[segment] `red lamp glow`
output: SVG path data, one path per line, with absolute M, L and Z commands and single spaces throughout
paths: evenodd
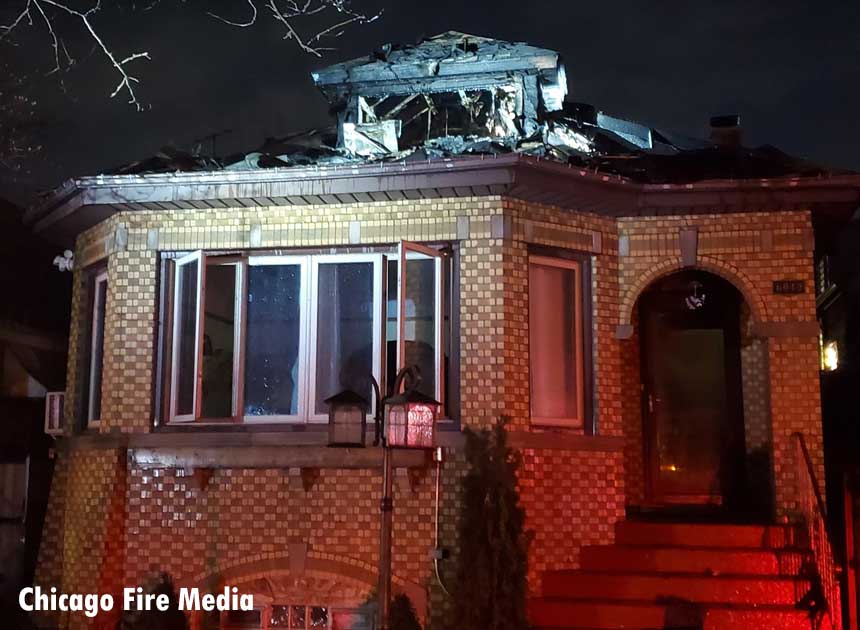
M 385 434 L 389 446 L 397 448 L 433 448 L 435 441 L 435 429 L 441 404 L 434 399 L 412 389 L 386 399 L 386 429 Z

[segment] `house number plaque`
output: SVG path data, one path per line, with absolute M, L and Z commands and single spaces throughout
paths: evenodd
M 778 280 L 773 282 L 773 293 L 779 295 L 790 295 L 803 294 L 805 291 L 805 284 L 803 280 Z

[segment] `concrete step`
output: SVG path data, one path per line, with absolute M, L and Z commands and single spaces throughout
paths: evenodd
M 793 526 L 783 525 L 770 526 L 754 525 L 698 524 L 661 523 L 629 521 L 621 521 L 616 524 L 616 544 L 632 546 L 671 546 L 723 548 L 774 549 L 807 549 L 808 545 L 799 530 Z
M 668 598 L 676 598 L 703 604 L 794 605 L 810 590 L 809 582 L 801 579 L 776 576 L 722 576 L 718 577 L 687 574 L 628 574 L 589 572 L 572 570 L 547 572 L 543 575 L 542 594 L 547 597 L 567 598 L 580 600 L 585 599 L 656 601 Z
M 674 547 L 616 545 L 584 546 L 580 554 L 580 566 L 583 570 L 624 573 L 633 572 L 638 573 L 655 572 L 688 573 L 712 575 L 797 575 L 807 554 L 793 551 L 718 548 Z
M 635 602 L 577 601 L 554 598 L 540 598 L 530 601 L 530 618 L 533 630 L 749 630 L 812 630 L 819 627 L 814 626 L 807 612 L 789 607 L 723 607 L 717 606 L 699 607 L 685 603 L 669 605 Z

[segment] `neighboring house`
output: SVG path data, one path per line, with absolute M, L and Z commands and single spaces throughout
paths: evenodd
M 857 627 L 860 593 L 857 561 L 860 556 L 860 470 L 857 455 L 860 444 L 860 429 L 857 422 L 857 410 L 860 405 L 860 394 L 856 385 L 860 376 L 860 341 L 858 337 L 860 308 L 860 214 L 855 210 L 849 221 L 819 220 L 816 266 L 816 288 L 818 317 L 821 327 L 822 355 L 821 373 L 822 407 L 829 510 L 835 516 L 832 520 L 834 535 L 840 542 L 839 549 L 842 565 L 846 568 L 847 586 L 845 598 L 853 629 Z
M 45 395 L 47 390 L 64 389 L 71 277 L 62 277 L 51 263 L 59 247 L 33 235 L 22 223 L 23 210 L 0 198 L 0 281 L 4 289 L 4 299 L 0 300 L 0 604 L 4 615 L 17 608 L 17 594 L 21 587 L 32 583 L 38 549 L 40 543 L 53 463 L 50 458 L 51 439 L 43 431 Z
M 567 102 L 565 70 L 554 51 L 451 32 L 410 47 L 389 47 L 313 75 L 338 115 L 337 128 L 269 141 L 258 151 L 223 161 L 169 152 L 108 174 L 70 180 L 26 216 L 35 229 L 77 234 L 65 425 L 37 576 L 39 586 L 60 585 L 65 592 L 112 592 L 166 572 L 178 586 L 235 586 L 255 594 L 260 610 L 249 616 L 192 615 L 193 627 L 362 627 L 377 569 L 381 454 L 377 448 L 329 449 L 324 399 L 346 388 L 370 396 L 369 373 L 388 389 L 398 368 L 417 362 L 424 392 L 445 403 L 436 441 L 445 451 L 438 512 L 432 459 L 419 451 L 395 453 L 394 588 L 410 596 L 422 618 L 436 628 L 450 607 L 430 556 L 438 526 L 441 545 L 455 554 L 459 480 L 464 470 L 461 429 L 485 427 L 507 416 L 512 442 L 524 455 L 519 488 L 531 530 L 530 591 L 553 597 L 533 601 L 533 621 L 543 627 L 680 627 L 688 614 L 711 627 L 811 627 L 813 612 L 839 597 L 814 514 L 824 467 L 819 392 L 819 336 L 813 282 L 813 216 L 845 216 L 857 204 L 860 176 L 830 173 L 771 148 L 743 149 L 734 117 L 716 118 L 711 142 L 690 140 Z M 88 625 L 82 614 L 53 617 L 63 627 Z M 453 590 L 452 560 L 441 560 L 439 576 Z M 803 553 L 805 525 L 815 534 L 816 553 Z

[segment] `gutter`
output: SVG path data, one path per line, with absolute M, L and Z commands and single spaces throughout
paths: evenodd
M 798 204 L 829 203 L 860 204 L 860 175 L 843 175 L 825 178 L 794 177 L 750 180 L 713 180 L 682 184 L 642 184 L 621 176 L 519 154 L 464 156 L 415 162 L 380 162 L 263 169 L 203 171 L 130 175 L 98 175 L 70 179 L 24 213 L 23 221 L 37 231 L 45 230 L 87 205 L 119 206 L 127 204 L 188 202 L 222 199 L 253 199 L 262 206 L 272 204 L 271 198 L 306 196 L 321 199 L 323 203 L 342 203 L 338 195 L 365 195 L 406 190 L 479 186 L 509 189 L 529 179 L 549 185 L 555 176 L 568 186 L 580 182 L 593 189 L 604 189 L 609 196 L 628 195 L 630 211 L 637 209 L 722 205 L 732 202 L 748 205 L 789 203 Z

